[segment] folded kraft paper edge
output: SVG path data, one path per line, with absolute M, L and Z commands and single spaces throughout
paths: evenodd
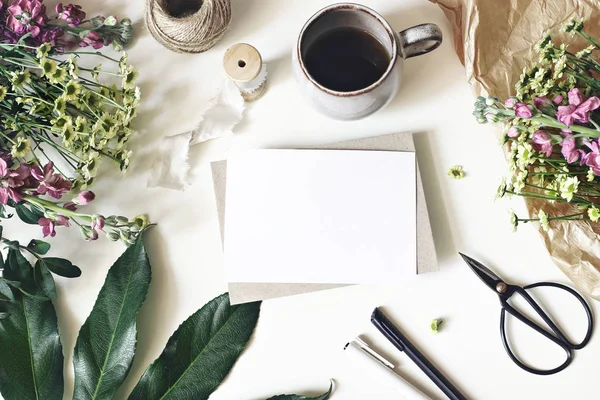
M 248 302 L 282 297 L 347 286 L 340 284 L 269 283 L 237 283 L 231 282 L 229 286 L 231 304 L 238 304 Z M 417 161 L 417 263 L 416 272 L 420 274 L 439 270 L 431 226 L 421 177 Z M 315 149 L 346 150 L 411 151 L 415 151 L 413 134 L 404 132 L 393 134 L 340 142 L 314 147 L 303 147 Z M 224 238 L 224 230 L 227 160 L 211 163 L 212 174 L 222 242 Z

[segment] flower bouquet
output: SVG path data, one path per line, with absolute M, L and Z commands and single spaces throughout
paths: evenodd
M 524 70 L 516 86 L 516 95 L 503 101 L 494 96 L 480 97 L 476 100 L 474 115 L 480 123 L 503 123 L 505 127 L 503 143 L 508 154 L 509 174 L 502 182 L 498 190 L 498 197 L 515 195 L 548 201 L 548 204 L 567 203 L 569 207 L 553 207 L 554 214 L 541 209 L 532 218 L 522 218 L 511 212 L 511 222 L 515 229 L 521 223 L 537 221 L 545 231 L 549 231 L 554 224 L 566 221 L 587 221 L 596 222 L 600 220 L 600 89 L 600 63 L 596 58 L 600 50 L 600 41 L 585 33 L 583 21 L 572 20 L 562 28 L 563 32 L 579 36 L 587 42 L 588 46 L 574 54 L 566 43 L 555 44 L 548 32 L 534 47 L 540 58 L 531 68 Z
M 0 167 L 0 218 L 11 218 L 11 208 L 23 222 L 39 226 L 44 237 L 54 237 L 58 226 L 77 226 L 86 240 L 95 240 L 103 233 L 111 240 L 131 244 L 149 223 L 145 215 L 132 218 L 114 215 L 86 214 L 78 209 L 94 200 L 95 194 L 90 190 L 100 163 L 105 159 L 115 163 L 123 172 L 129 165 L 131 152 L 126 145 L 134 132 L 132 125 L 140 100 L 140 91 L 135 83 L 138 73 L 127 61 L 126 53 L 117 60 L 99 52 L 68 50 L 73 46 L 91 46 L 97 49 L 111 43 L 119 49 L 131 38 L 131 24 L 127 19 L 118 23 L 115 17 L 96 17 L 88 21 L 80 6 L 57 4 L 55 17 L 49 18 L 42 2 L 38 0 L 15 0 L 8 3 L 0 3 Z M 0 269 L 4 269 L 2 283 L 6 283 L 28 294 L 39 297 L 55 298 L 54 283 L 49 271 L 68 277 L 78 276 L 81 272 L 67 260 L 41 257 L 48 252 L 50 244 L 34 239 L 26 247 L 2 234 L 0 240 L 10 250 L 5 269 L 1 257 Z M 83 55 L 88 63 L 94 58 L 104 61 L 92 68 L 78 65 Z M 37 260 L 34 268 L 22 254 Z M 3 302 L 0 295 L 0 315 Z

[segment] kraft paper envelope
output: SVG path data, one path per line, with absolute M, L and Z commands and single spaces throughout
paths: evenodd
M 267 283 L 239 283 L 232 282 L 228 283 L 231 304 L 236 304 L 281 297 L 346 286 L 337 284 Z M 437 257 L 420 173 L 417 163 L 417 274 L 438 271 Z M 392 134 L 310 147 L 316 149 L 403 151 L 415 151 L 412 132 Z M 225 209 L 227 160 L 210 163 L 211 164 L 222 242 L 224 238 L 224 225 Z

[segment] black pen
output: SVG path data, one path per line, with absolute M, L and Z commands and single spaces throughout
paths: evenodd
M 405 353 L 444 393 L 450 400 L 466 400 L 466 397 L 459 392 L 442 373 L 435 368 L 427 359 L 391 322 L 383 313 L 379 308 L 375 308 L 371 317 L 371 321 L 380 332 L 399 350 Z

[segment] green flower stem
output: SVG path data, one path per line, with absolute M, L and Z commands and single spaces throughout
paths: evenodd
M 100 52 L 91 52 L 77 51 L 74 51 L 70 52 L 65 52 L 61 53 L 61 55 L 68 54 L 73 54 L 78 55 L 83 54 L 94 55 L 99 56 L 114 62 L 117 63 L 121 62 L 120 61 L 112 58 Z
M 84 214 L 80 214 L 76 212 L 66 209 L 60 206 L 56 203 L 27 194 L 24 195 L 24 200 L 43 209 L 53 211 L 58 214 L 80 219 L 85 221 L 91 223 L 92 217 L 88 215 Z
M 98 83 L 83 77 L 79 77 L 80 80 L 90 84 L 96 87 L 104 88 L 109 90 L 112 92 L 121 94 L 125 94 L 125 92 L 120 90 L 115 90 L 112 88 Z M 88 85 L 83 84 L 86 86 Z
M 124 77 L 121 74 L 107 71 L 101 70 L 97 72 L 100 73 L 113 76 Z M 94 70 L 92 69 L 80 67 L 79 69 L 84 71 L 93 72 Z
M 595 137 L 596 138 L 600 137 L 600 131 L 595 129 L 590 128 L 578 125 L 567 126 L 553 119 L 545 117 L 533 117 L 529 119 L 532 121 L 538 122 L 543 125 L 552 127 L 562 129 L 570 130 L 575 132 L 584 133 L 591 137 Z

